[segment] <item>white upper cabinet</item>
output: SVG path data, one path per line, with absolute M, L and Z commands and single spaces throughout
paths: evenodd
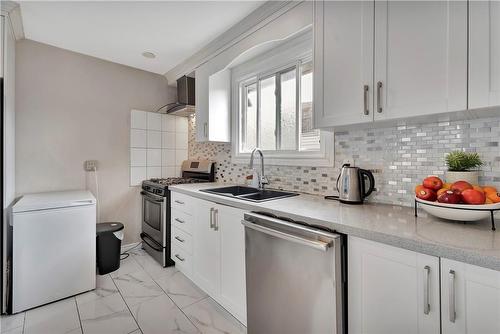
M 230 116 L 231 94 L 231 71 L 226 69 L 213 73 L 211 63 L 202 66 L 195 71 L 196 79 L 195 83 L 196 89 L 196 141 L 201 142 L 211 141 L 214 142 L 230 142 Z
M 469 102 L 468 106 L 470 109 L 487 107 L 500 105 L 500 1 L 469 1 L 469 8 Z
M 318 128 L 366 122 L 373 120 L 373 40 L 374 28 L 373 24 L 374 8 L 374 1 L 316 1 L 314 8 L 314 114 L 315 126 Z
M 383 120 L 429 115 L 467 109 L 467 3 L 463 1 L 370 1 L 358 2 L 316 1 L 314 18 L 315 52 L 314 112 L 316 127 L 325 128 Z
M 442 334 L 495 334 L 500 333 L 500 272 L 446 259 L 441 259 L 441 272 Z
M 467 106 L 467 3 L 463 1 L 454 1 L 376 1 L 375 8 L 375 109 L 375 120 L 402 118 L 442 113 L 450 111 L 466 110 Z
M 401 333 L 410 334 L 440 334 L 439 258 L 418 253 L 370 241 L 349 236 L 348 243 L 349 252 L 348 271 L 349 288 L 348 293 L 348 325 L 349 333 L 356 334 L 368 333 L 373 334 Z

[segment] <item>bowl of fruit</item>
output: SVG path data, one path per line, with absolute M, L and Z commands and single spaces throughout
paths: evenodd
M 453 183 L 444 183 L 438 176 L 429 176 L 423 180 L 422 184 L 416 186 L 415 191 L 415 201 L 420 204 L 423 210 L 434 216 L 445 219 L 463 221 L 475 221 L 487 218 L 491 218 L 493 224 L 493 212 L 500 209 L 500 194 L 496 188 L 491 186 L 485 186 L 473 185 L 466 181 L 461 180 Z

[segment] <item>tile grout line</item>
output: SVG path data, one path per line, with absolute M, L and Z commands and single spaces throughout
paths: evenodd
M 192 320 L 177 304 L 168 294 L 156 281 L 149 272 L 145 270 L 143 266 L 138 262 L 132 254 L 132 257 L 134 260 L 152 280 L 161 290 L 165 294 L 167 298 L 169 298 L 172 302 L 181 312 L 187 319 L 198 331 L 198 332 L 202 333 L 201 329 L 197 326 L 196 325 Z M 206 297 L 187 306 L 190 306 L 207 298 L 209 298 L 208 294 Z M 177 267 L 176 270 L 178 270 Z
M 110 275 L 111 278 L 113 283 L 121 297 L 126 306 L 126 307 L 129 311 L 129 312 L 141 333 L 143 333 L 142 329 L 139 324 L 131 310 L 129 306 L 125 300 L 113 277 Z M 130 332 L 133 333 L 133 332 L 134 331 Z
M 175 307 L 177 307 L 180 311 L 195 328 L 201 333 L 201 330 L 183 310 L 169 295 L 156 281 L 154 278 L 153 281 L 157 284 L 167 297 L 168 298 L 171 300 Z M 208 294 L 207 296 L 201 299 L 186 306 L 187 307 L 188 307 L 197 303 L 207 298 L 209 298 Z
M 82 334 L 84 334 L 84 333 L 81 317 L 78 305 L 76 298 L 77 297 L 73 297 L 74 299 L 75 304 L 76 308 L 79 321 L 81 330 L 82 332 Z

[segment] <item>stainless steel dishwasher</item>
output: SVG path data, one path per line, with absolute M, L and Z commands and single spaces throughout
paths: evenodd
M 345 333 L 345 305 L 344 301 L 346 293 L 345 260 L 346 258 L 343 235 L 329 232 L 286 219 L 265 215 L 261 213 L 247 213 L 242 223 L 245 227 L 247 310 L 247 334 L 320 334 Z

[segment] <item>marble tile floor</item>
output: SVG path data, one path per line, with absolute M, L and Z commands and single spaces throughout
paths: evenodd
M 17 314 L 8 316 L 0 316 L 0 334 L 141 334 L 199 333 L 206 334 L 246 334 L 246 328 L 174 267 L 163 268 L 142 249 L 131 250 L 131 256 L 122 261 L 120 269 L 110 274 L 96 277 L 97 288 L 95 290 Z

